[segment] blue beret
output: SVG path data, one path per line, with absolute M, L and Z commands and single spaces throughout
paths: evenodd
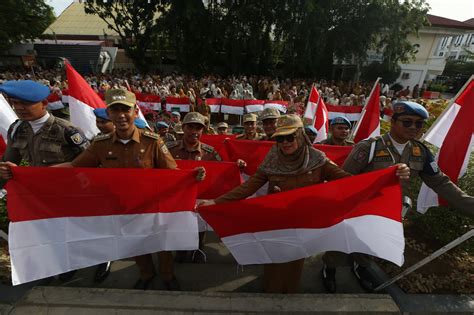
M 351 124 L 349 120 L 346 118 L 342 116 L 337 116 L 332 119 L 330 125 L 340 124 L 344 124 L 351 128 Z
M 305 129 L 306 130 L 311 132 L 312 134 L 317 135 L 317 130 L 312 126 L 306 126 Z
M 147 125 L 145 121 L 139 118 L 136 118 L 134 122 L 135 126 L 139 128 L 143 129 L 147 127 Z
M 173 111 L 171 114 L 171 115 L 176 116 L 181 116 L 179 112 Z
M 20 80 L 18 81 L 7 81 L 0 85 L 0 91 L 13 98 L 32 103 L 36 103 L 41 101 L 47 98 L 50 94 L 50 89 L 46 86 L 31 80 Z
M 166 122 L 162 121 L 158 121 L 157 123 L 156 121 L 156 127 L 157 129 L 164 128 L 169 128 L 169 126 Z
M 106 120 L 110 120 L 110 119 L 107 114 L 106 109 L 107 108 L 96 108 L 98 109 L 94 109 L 94 111 L 93 111 L 96 117 L 98 117 Z
M 393 109 L 394 113 L 392 117 L 395 118 L 402 115 L 414 115 L 419 116 L 424 119 L 428 119 L 429 115 L 428 111 L 421 105 L 417 103 L 408 101 L 400 101 L 393 104 Z

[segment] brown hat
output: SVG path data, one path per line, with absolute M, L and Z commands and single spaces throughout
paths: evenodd
M 262 113 L 261 112 L 260 120 L 271 119 L 276 119 L 281 117 L 281 115 L 278 109 L 273 107 L 269 107 L 269 108 L 264 109 Z
M 255 114 L 249 113 L 250 114 L 245 114 L 243 117 L 243 123 L 250 122 L 256 122 L 257 120 L 257 116 Z
M 225 122 L 221 122 L 217 124 L 217 128 L 228 128 L 228 124 Z
M 304 127 L 303 123 L 301 119 L 298 115 L 292 114 L 288 114 L 290 115 L 285 115 L 280 117 L 277 122 L 276 131 L 272 136 L 272 138 L 282 135 L 288 135 L 294 133 L 298 128 L 302 128 Z
M 112 89 L 105 92 L 105 100 L 107 107 L 109 107 L 115 104 L 122 104 L 127 106 L 134 107 L 136 104 L 136 98 L 135 94 L 129 91 L 121 89 Z
M 200 125 L 206 126 L 206 117 L 201 114 L 198 112 L 190 112 L 186 114 L 182 122 L 182 125 L 193 123 L 202 124 Z

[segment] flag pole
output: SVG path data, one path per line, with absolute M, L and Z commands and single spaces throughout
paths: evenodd
M 381 79 L 381 77 L 378 77 L 376 80 L 375 84 L 373 86 L 368 98 L 367 98 L 362 111 L 361 114 L 360 118 L 357 122 L 352 131 L 349 137 L 349 139 L 353 140 L 357 131 L 358 131 L 361 122 L 364 116 L 366 111 L 366 107 L 374 92 L 377 84 L 378 84 Z
M 472 80 L 474 80 L 474 75 L 471 75 L 471 76 L 457 93 L 454 98 L 451 99 L 450 103 L 443 111 L 438 117 L 436 120 L 426 132 L 425 132 L 420 140 L 421 141 L 425 140 L 426 135 L 430 133 L 439 122 L 443 118 L 454 103 L 456 100 L 460 95 L 467 87 Z
M 392 284 L 400 279 L 416 270 L 435 259 L 446 252 L 472 237 L 474 234 L 474 229 L 471 230 L 436 251 L 410 267 L 401 273 L 391 279 L 388 280 L 380 285 L 373 290 L 378 291 Z

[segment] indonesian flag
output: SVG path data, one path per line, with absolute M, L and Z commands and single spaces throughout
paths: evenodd
M 269 108 L 275 108 L 279 110 L 280 112 L 285 113 L 287 112 L 288 103 L 287 101 L 271 100 L 267 100 L 264 105 L 264 109 Z
M 9 248 L 12 265 L 12 279 L 14 285 L 106 262 L 164 250 L 191 250 L 198 248 L 198 237 L 197 216 L 193 210 L 196 202 L 197 186 L 194 172 L 187 170 L 132 169 L 94 168 L 50 168 L 14 167 L 14 178 L 8 182 Z
M 255 264 L 282 263 L 311 256 L 324 251 L 338 251 L 348 253 L 364 253 L 385 259 L 401 266 L 403 262 L 404 243 L 403 226 L 401 222 L 401 190 L 398 179 L 395 174 L 395 167 L 384 169 L 325 183 L 260 197 L 199 208 L 199 213 L 213 228 L 240 265 Z
M 221 113 L 228 114 L 244 115 L 244 111 L 245 101 L 243 100 L 238 100 L 234 99 L 222 98 L 221 101 Z
M 380 85 L 377 80 L 367 102 L 367 104 L 363 109 L 361 118 L 359 122 L 354 129 L 353 133 L 354 137 L 354 142 L 358 142 L 362 140 L 374 137 L 380 135 Z
M 382 120 L 383 119 L 385 121 L 389 122 L 391 119 L 394 113 L 392 109 L 388 108 L 383 108 L 382 112 L 383 114 Z
M 170 112 L 176 111 L 183 112 L 189 112 L 190 110 L 190 101 L 188 97 L 168 97 L 170 96 L 166 97 L 166 110 Z
M 0 92 L 0 134 L 3 139 L 4 143 L 8 140 L 7 139 L 8 130 L 12 123 L 16 121 L 18 117 L 12 108 L 2 94 Z
M 330 120 L 335 119 L 333 118 L 342 116 L 346 118 L 350 121 L 356 121 L 360 119 L 363 106 L 350 106 L 330 105 L 326 104 L 326 107 L 328 111 L 328 116 Z
M 4 153 L 6 149 L 6 143 L 2 135 L 0 135 L 0 157 L 3 156 Z
M 61 95 L 62 93 L 61 100 L 63 104 L 68 104 L 69 102 L 69 93 L 68 89 L 63 89 Z
M 425 136 L 424 140 L 431 143 L 440 148 L 437 156 L 438 168 L 442 171 L 455 183 L 465 174 L 471 153 L 474 147 L 474 125 L 473 121 L 474 115 L 474 79 L 471 77 L 465 88 L 454 101 L 437 120 Z M 426 212 L 428 208 L 440 205 L 437 194 L 423 183 L 417 201 L 417 210 L 422 213 Z
M 160 96 L 154 94 L 142 93 L 135 93 L 138 105 L 151 110 L 157 110 L 157 111 L 161 110 L 161 101 Z
M 247 112 L 249 113 L 263 111 L 265 102 L 264 100 L 245 100 L 245 107 Z
M 82 130 L 87 138 L 91 139 L 100 132 L 96 125 L 96 118 L 93 112 L 94 109 L 99 108 L 104 108 L 106 107 L 104 102 L 76 70 L 68 63 L 65 63 L 68 82 L 69 106 L 71 123 Z
M 64 106 L 62 102 L 62 97 L 59 95 L 55 93 L 52 93 L 48 96 L 47 101 L 48 99 L 48 104 L 47 108 L 50 110 L 56 110 L 64 108 Z
M 200 140 L 201 142 L 211 146 L 213 147 L 222 159 L 222 160 L 226 161 L 230 161 L 227 149 L 226 141 L 237 138 L 236 137 L 236 135 L 208 135 L 202 134 Z
M 325 104 L 323 100 L 320 96 L 315 86 L 313 86 L 311 90 L 306 109 L 304 117 L 313 121 L 314 126 L 317 131 L 315 142 L 319 142 L 327 139 L 329 126 L 328 115 L 328 111 Z
M 211 113 L 219 113 L 221 102 L 221 98 L 207 98 L 205 101 L 208 106 L 210 107 Z M 198 103 L 199 102 L 202 100 L 198 99 Z

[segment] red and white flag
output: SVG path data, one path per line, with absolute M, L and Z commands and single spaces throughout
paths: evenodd
M 449 107 L 440 116 L 424 137 L 424 140 L 440 148 L 437 157 L 438 167 L 443 172 L 455 183 L 465 174 L 471 153 L 474 147 L 474 125 L 473 121 L 474 113 L 474 76 L 472 76 L 465 86 L 464 90 L 460 91 L 459 95 Z M 423 183 L 418 196 L 417 205 L 417 210 L 422 213 L 426 212 L 428 208 L 440 205 L 437 194 Z
M 358 122 L 353 131 L 353 140 L 357 143 L 362 140 L 374 137 L 380 135 L 380 89 L 379 78 L 375 83 L 374 87 L 372 90 L 366 105 L 362 112 L 361 118 Z
M 47 98 L 48 104 L 47 106 L 48 110 L 56 110 L 64 108 L 64 104 L 62 102 L 62 98 L 59 94 L 55 93 L 51 93 Z
M 330 120 L 335 119 L 333 118 L 342 116 L 346 118 L 350 121 L 356 121 L 360 119 L 363 106 L 350 106 L 332 105 L 326 104 L 326 105 L 328 112 L 328 116 Z
M 259 112 L 264 110 L 264 106 L 266 101 L 262 100 L 245 100 L 245 106 L 246 110 L 248 113 Z
M 12 108 L 2 94 L 0 92 L 0 133 L 5 143 L 7 140 L 7 136 L 10 125 L 18 119 L 18 117 Z
M 264 109 L 269 108 L 275 108 L 279 110 L 280 112 L 285 113 L 287 112 L 288 103 L 287 101 L 273 100 L 266 100 L 264 105 Z
M 144 93 L 135 93 L 138 105 L 151 110 L 155 110 L 157 111 L 161 110 L 161 101 L 160 96 L 152 94 Z
M 194 211 L 197 191 L 197 184 L 194 171 L 183 170 L 89 168 L 47 168 L 17 167 L 13 169 L 14 177 L 8 182 L 9 248 L 12 265 L 12 280 L 15 285 L 109 261 L 165 250 L 191 250 L 198 248 L 198 234 L 197 217 Z
M 242 115 L 244 114 L 244 110 L 245 102 L 244 100 L 236 99 L 221 98 L 221 113 L 229 114 Z
M 404 241 L 403 226 L 401 222 L 401 191 L 399 180 L 395 174 L 396 167 L 381 170 L 271 195 L 199 208 L 199 213 L 216 232 L 240 265 L 255 264 L 281 263 L 312 256 L 317 253 L 328 251 L 338 251 L 348 253 L 364 253 L 388 260 L 400 266 L 403 264 Z M 343 190 L 344 196 L 340 197 Z
M 328 135 L 329 124 L 328 115 L 328 111 L 324 102 L 322 98 L 314 85 L 313 84 L 310 94 L 306 108 L 304 118 L 311 119 L 317 132 L 315 143 L 327 139 Z
M 167 98 L 166 96 L 166 110 L 170 112 L 176 111 L 183 112 L 189 112 L 190 110 L 190 101 L 188 97 L 172 97 L 168 96 Z
M 71 123 L 75 126 L 80 128 L 88 139 L 91 139 L 100 132 L 96 125 L 96 119 L 93 110 L 97 108 L 104 108 L 106 107 L 104 102 L 77 71 L 68 63 L 65 63 L 68 82 L 69 106 Z
M 206 99 L 205 100 L 206 104 L 208 105 L 211 111 L 211 113 L 219 113 L 221 104 L 221 98 L 208 98 Z M 198 98 L 198 102 L 202 102 L 202 100 Z

